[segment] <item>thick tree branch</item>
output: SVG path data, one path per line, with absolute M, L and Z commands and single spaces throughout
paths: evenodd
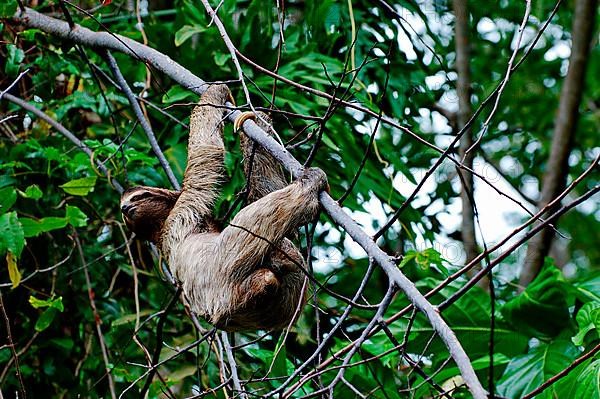
M 425 314 L 432 326 L 449 350 L 474 398 L 485 399 L 487 395 L 476 375 L 468 357 L 454 333 L 443 319 L 436 308 L 429 303 L 410 280 L 399 270 L 392 258 L 379 248 L 376 244 L 360 227 L 327 193 L 321 192 L 320 199 L 322 206 L 335 222 L 340 226 L 380 265 L 387 275 L 391 283 L 403 291 L 414 306 Z M 206 90 L 207 84 L 183 67 L 161 53 L 129 39 L 103 32 L 97 33 L 79 26 L 71 30 L 66 22 L 47 17 L 32 10 L 27 9 L 24 13 L 18 12 L 15 17 L 28 26 L 37 28 L 60 37 L 74 41 L 83 45 L 120 51 L 146 62 L 165 73 L 184 87 L 198 94 Z M 297 177 L 303 173 L 303 166 L 285 149 L 251 120 L 247 120 L 242 127 L 247 135 L 266 149 Z M 232 123 L 242 112 L 234 111 L 227 116 Z
M 572 33 L 572 45 L 569 68 L 563 84 L 555 126 L 550 155 L 546 166 L 546 172 L 543 179 L 541 196 L 538 204 L 538 208 L 543 208 L 555 198 L 564 189 L 569 170 L 568 161 L 577 128 L 577 124 L 585 77 L 594 29 L 594 24 L 599 0 L 577 0 L 574 13 Z M 527 253 L 520 279 L 521 286 L 525 286 L 534 279 L 543 265 L 545 256 L 548 254 L 553 236 L 553 230 L 546 228 L 529 242 Z

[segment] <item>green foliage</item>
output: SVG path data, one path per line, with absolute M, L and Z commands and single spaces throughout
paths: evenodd
M 550 343 L 540 343 L 539 346 L 532 348 L 527 354 L 518 356 L 512 359 L 506 368 L 503 378 L 499 380 L 498 389 L 499 394 L 505 397 L 514 398 L 518 398 L 527 393 L 549 378 L 560 372 L 571 363 L 579 352 L 576 348 L 570 341 L 558 339 Z
M 557 397 L 568 399 L 589 398 L 595 398 L 600 397 L 600 384 L 599 380 L 600 372 L 600 359 L 589 360 L 576 367 L 574 370 L 569 373 L 567 377 L 557 383 L 556 390 Z
M 18 4 L 16 0 L 5 0 L 0 3 L 0 17 L 12 17 L 15 13 L 17 10 Z
M 548 263 L 540 272 L 536 279 L 529 284 L 523 293 L 507 302 L 502 309 L 504 317 L 515 326 L 531 336 L 555 336 L 569 324 L 569 305 L 567 301 L 567 285 L 559 269 Z

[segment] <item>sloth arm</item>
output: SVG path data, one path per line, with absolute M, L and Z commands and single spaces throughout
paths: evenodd
M 163 252 L 168 256 L 172 248 L 181 243 L 192 234 L 199 232 L 207 228 L 207 220 L 211 218 L 214 201 L 218 195 L 217 186 L 223 175 L 224 152 L 223 131 L 224 109 L 215 107 L 224 103 L 231 96 L 228 88 L 224 85 L 210 86 L 200 99 L 200 104 L 193 109 L 190 119 L 190 130 L 188 142 L 188 158 L 181 193 L 163 228 Z
M 321 170 L 311 168 L 298 180 L 284 188 L 273 192 L 252 203 L 241 210 L 219 236 L 217 247 L 219 251 L 219 259 L 221 267 L 243 277 L 248 275 L 258 267 L 273 248 L 285 237 L 301 225 L 310 222 L 317 216 L 319 210 L 318 193 L 327 186 L 325 175 Z

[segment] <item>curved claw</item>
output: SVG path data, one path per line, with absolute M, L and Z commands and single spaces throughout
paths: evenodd
M 251 119 L 256 120 L 256 116 L 253 112 L 247 111 L 246 112 L 242 112 L 235 120 L 233 124 L 234 126 L 234 132 L 238 132 L 242 127 L 245 121 Z

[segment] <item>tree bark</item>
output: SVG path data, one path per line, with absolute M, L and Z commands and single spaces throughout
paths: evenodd
M 576 0 L 575 5 L 572 33 L 572 44 L 569 68 L 562 87 L 556 119 L 551 149 L 542 183 L 542 190 L 538 204 L 538 209 L 542 208 L 558 196 L 565 186 L 569 170 L 568 160 L 573 144 L 579 113 L 579 107 L 581 100 L 594 27 L 595 16 L 597 11 L 598 0 Z M 548 253 L 553 237 L 553 232 L 552 228 L 545 228 L 530 241 L 520 278 L 520 285 L 524 287 L 535 278 L 543 265 L 545 257 Z M 546 213 L 551 213 L 554 209 L 549 209 Z
M 467 123 L 471 115 L 471 91 L 469 34 L 468 30 L 469 18 L 467 0 L 453 0 L 453 9 L 455 16 L 455 41 L 457 84 L 456 88 L 458 97 L 457 130 L 460 131 Z M 461 236 L 466 256 L 466 264 L 478 256 L 479 252 L 476 240 L 474 221 L 474 192 L 473 175 L 463 169 L 458 169 L 461 179 L 462 188 L 460 193 L 462 208 Z M 464 159 L 463 164 L 472 170 L 474 151 L 466 152 L 473 144 L 472 132 L 468 128 L 461 139 L 459 147 L 459 156 Z

